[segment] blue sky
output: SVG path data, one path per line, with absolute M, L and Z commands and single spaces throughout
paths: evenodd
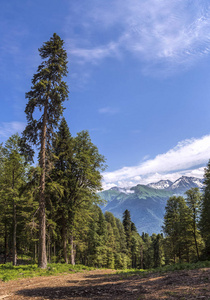
M 119 0 L 100 1 L 96 0 L 41 0 L 32 1 L 28 0 L 12 0 L 0 2 L 0 95 L 1 99 L 0 122 L 0 139 L 3 143 L 11 134 L 22 131 L 26 124 L 24 109 L 26 104 L 25 93 L 30 90 L 31 80 L 40 62 L 38 48 L 56 32 L 65 42 L 69 63 L 69 73 L 66 79 L 70 89 L 69 101 L 65 103 L 66 110 L 64 114 L 68 122 L 72 136 L 84 129 L 89 131 L 92 141 L 98 146 L 100 153 L 106 157 L 108 167 L 104 175 L 104 187 L 108 188 L 115 185 L 130 186 L 140 183 L 147 183 L 161 179 L 169 179 L 174 180 L 183 175 L 202 177 L 204 168 L 210 156 L 210 2 L 203 0 L 169 0 L 128 0 L 124 2 Z

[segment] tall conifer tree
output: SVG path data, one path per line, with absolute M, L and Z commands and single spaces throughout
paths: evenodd
M 71 254 L 70 256 L 71 264 L 75 265 L 75 253 L 76 255 L 74 239 L 76 235 L 75 229 L 79 213 L 83 210 L 83 213 L 87 212 L 93 203 L 98 203 L 100 200 L 97 193 L 101 188 L 101 183 L 102 175 L 100 174 L 100 170 L 104 170 L 104 164 L 105 160 L 103 156 L 99 154 L 97 147 L 93 144 L 87 131 L 83 131 L 77 134 L 75 138 L 71 137 L 68 126 L 65 120 L 63 119 L 60 124 L 59 129 L 53 144 L 54 148 L 53 152 L 55 157 L 54 166 L 54 170 L 51 177 L 54 181 L 53 183 L 57 188 L 54 196 L 58 198 L 58 206 L 59 216 L 61 223 L 64 258 L 66 262 L 68 261 L 67 246 L 68 239 L 70 242 Z
M 204 194 L 202 199 L 201 208 L 201 212 L 200 225 L 201 233 L 204 239 L 205 243 L 205 254 L 209 259 L 210 255 L 210 159 L 205 170 L 204 179 L 204 186 L 205 184 L 204 190 Z
M 129 211 L 126 209 L 123 214 L 123 224 L 125 232 L 127 245 L 128 252 L 130 253 L 131 249 L 131 244 L 132 234 L 131 227 L 132 223 L 131 220 L 130 211 Z
M 199 246 L 200 234 L 198 230 L 198 222 L 200 211 L 201 198 L 202 196 L 198 188 L 193 188 L 185 192 L 186 196 L 187 195 L 186 201 L 188 206 L 190 210 L 191 220 L 190 218 L 192 229 L 192 233 L 194 238 L 197 260 L 199 260 L 199 255 L 200 257 L 199 250 Z
M 66 120 L 63 118 L 61 121 L 58 131 L 53 142 L 54 165 L 54 169 L 52 171 L 51 178 L 56 188 L 56 193 L 53 191 L 54 194 L 53 197 L 56 203 L 57 219 L 61 232 L 62 245 L 63 249 L 63 256 L 66 263 L 68 263 L 68 254 L 67 252 L 68 244 L 69 210 L 71 210 L 70 204 L 69 204 L 67 195 L 69 191 L 70 187 L 69 178 L 71 175 L 71 166 L 73 155 L 73 139 L 71 136 Z
M 166 238 L 166 243 L 168 244 L 169 256 L 173 259 L 174 263 L 177 262 L 177 257 L 180 263 L 184 259 L 188 261 L 190 260 L 190 251 L 193 244 L 193 237 L 191 233 L 192 216 L 191 216 L 189 208 L 188 208 L 184 198 L 180 196 L 176 197 L 177 196 L 172 196 L 167 200 L 166 210 L 164 218 L 164 223 L 163 230 L 165 234 Z
M 33 77 L 31 90 L 25 95 L 28 100 L 25 111 L 28 124 L 23 132 L 22 145 L 29 156 L 31 158 L 34 152 L 30 146 L 34 145 L 39 147 L 39 164 L 41 169 L 40 184 L 39 209 L 39 254 L 38 265 L 42 268 L 46 268 L 47 264 L 45 239 L 46 231 L 45 200 L 45 184 L 47 167 L 49 163 L 51 142 L 54 130 L 57 126 L 63 111 L 62 102 L 68 98 L 68 89 L 66 83 L 61 79 L 67 75 L 67 54 L 63 47 L 64 42 L 55 32 L 52 38 L 43 44 L 43 46 L 38 50 L 43 61 L 39 66 L 37 72 Z

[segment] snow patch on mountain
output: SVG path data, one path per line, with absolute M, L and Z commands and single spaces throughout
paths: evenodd
M 161 180 L 156 183 L 151 183 L 146 186 L 156 189 L 166 189 L 172 185 L 174 183 L 169 180 Z
M 203 180 L 196 178 L 194 178 L 194 182 L 199 188 L 203 188 L 204 186 Z
M 176 180 L 168 189 L 173 190 L 183 188 L 187 190 L 187 189 L 192 187 L 197 187 L 202 188 L 204 185 L 202 180 L 198 178 L 192 177 L 182 176 L 182 177 Z
M 173 182 L 169 180 L 161 180 L 155 183 L 155 182 L 148 184 L 147 186 L 151 188 L 159 190 L 163 190 L 174 191 L 175 193 L 179 192 L 183 193 L 187 190 L 191 188 L 197 187 L 200 189 L 202 189 L 204 187 L 203 180 L 195 177 L 192 177 L 182 176 L 174 182 Z M 132 187 L 131 189 L 119 187 L 115 186 L 110 189 L 127 195 L 130 194 L 135 193 L 134 189 Z

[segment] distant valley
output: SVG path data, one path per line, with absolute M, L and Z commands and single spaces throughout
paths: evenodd
M 108 190 L 106 190 L 100 193 L 101 198 L 108 202 L 103 206 L 101 206 L 103 212 L 108 211 L 112 212 L 115 217 L 122 218 L 123 212 L 127 209 L 130 211 L 132 220 L 135 224 L 140 234 L 143 232 L 146 232 L 150 234 L 155 233 L 160 233 L 162 229 L 163 219 L 166 203 L 169 197 L 173 195 L 183 195 L 189 189 L 195 187 L 202 189 L 203 185 L 203 180 L 193 177 L 182 176 L 174 182 L 167 180 L 162 180 L 156 183 L 151 183 L 147 185 L 143 185 L 139 184 L 129 189 L 114 187 Z

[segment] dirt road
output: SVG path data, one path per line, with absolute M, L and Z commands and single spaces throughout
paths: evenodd
M 61 300 L 68 299 L 77 299 L 79 300 L 86 299 L 109 300 L 125 299 L 134 300 L 147 299 L 151 300 L 160 299 L 206 299 L 210 300 L 210 268 L 187 271 L 178 271 L 165 274 L 151 274 L 144 278 L 137 276 L 125 277 L 121 275 L 116 275 L 114 271 L 110 270 L 98 270 L 80 273 L 71 274 L 47 277 L 38 277 L 30 279 L 24 279 L 0 283 L 0 299 L 11 300 L 23 300 L 34 299 L 38 300 L 57 299 Z

